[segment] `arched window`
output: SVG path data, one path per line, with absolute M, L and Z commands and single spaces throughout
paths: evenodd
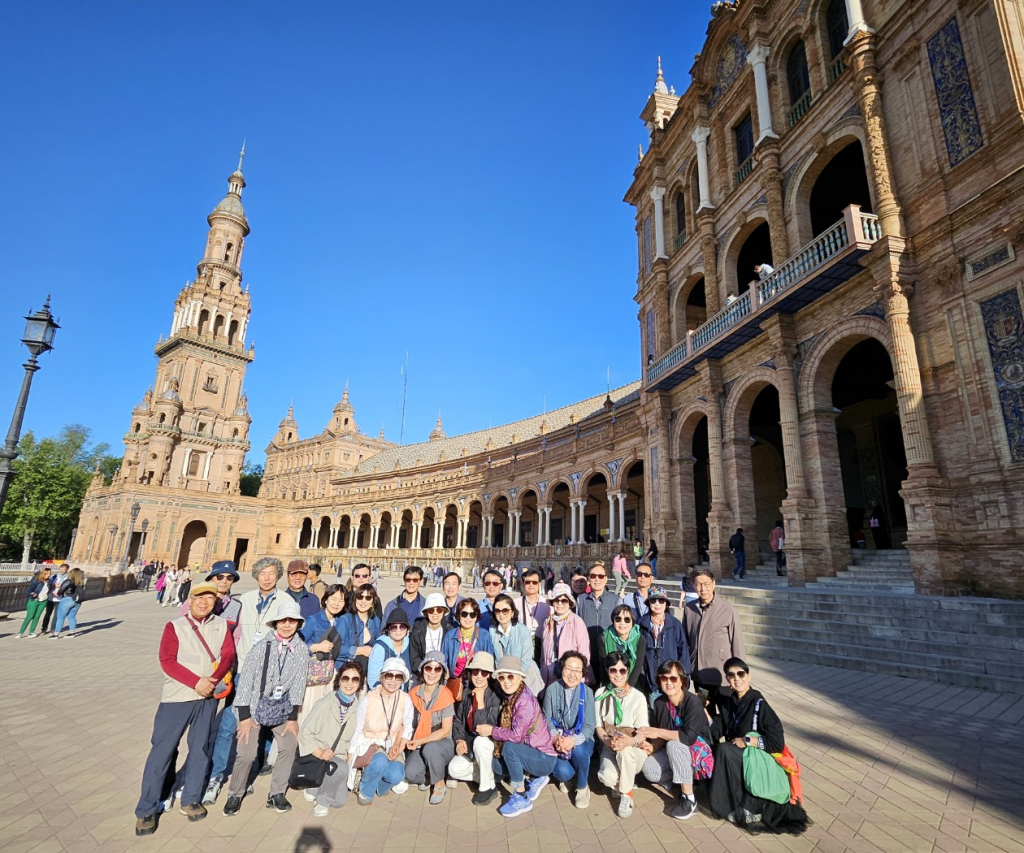
M 232 256 L 233 244 L 229 242 L 226 248 L 224 259 L 227 263 L 232 261 Z
M 166 420 L 166 414 L 162 413 L 159 416 L 159 422 L 160 424 L 164 424 Z
M 676 231 L 677 237 L 685 236 L 686 232 L 686 228 L 685 213 L 686 209 L 684 193 L 681 191 L 677 193 L 675 202 L 676 224 Z
M 791 107 L 795 106 L 810 89 L 810 81 L 804 41 L 799 41 L 793 47 L 789 55 L 787 63 L 787 75 Z
M 203 309 L 200 313 L 197 328 L 198 334 L 202 335 L 206 333 L 209 322 L 209 310 Z
M 141 424 L 137 423 L 134 426 L 134 433 L 138 434 L 140 431 L 140 425 Z
M 831 0 L 826 12 L 826 26 L 828 37 L 830 53 L 830 60 L 835 59 L 843 49 L 849 30 L 849 23 L 846 8 L 846 0 Z

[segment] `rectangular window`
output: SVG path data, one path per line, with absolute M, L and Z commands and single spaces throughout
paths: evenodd
M 743 164 L 753 154 L 754 144 L 751 113 L 748 113 L 734 128 L 734 134 L 736 146 L 737 162 L 737 166 Z

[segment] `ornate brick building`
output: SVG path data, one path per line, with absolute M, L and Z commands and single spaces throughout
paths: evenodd
M 74 557 L 84 560 L 116 555 L 126 540 L 127 507 L 137 499 L 157 536 L 146 539 L 145 556 L 181 561 L 201 552 L 184 530 L 199 521 L 207 535 L 202 560 L 247 553 L 304 554 L 325 563 L 516 560 L 558 565 L 611 554 L 624 538 L 655 538 L 670 570 L 706 556 L 717 570 L 729 570 L 728 537 L 742 526 L 754 564 L 776 519 L 785 522 L 790 582 L 800 586 L 848 566 L 851 542 L 863 536 L 870 547 L 907 548 L 919 591 L 1020 596 L 1024 591 L 1018 545 L 1024 514 L 1024 315 L 1020 260 L 1024 148 L 1024 27 L 1017 4 L 1001 0 L 890 2 L 876 0 L 742 0 L 714 3 L 704 46 L 680 95 L 668 87 L 661 68 L 641 116 L 650 135 L 625 199 L 636 208 L 641 381 L 565 408 L 494 429 L 448 438 L 439 420 L 429 442 L 400 446 L 359 434 L 347 389 L 321 434 L 302 441 L 291 410 L 267 450 L 266 476 L 259 500 L 234 495 L 248 424 L 240 380 L 252 352 L 242 343 L 248 311 L 236 254 L 249 230 L 241 206 L 241 172 L 210 219 L 210 238 L 197 280 L 179 295 L 171 337 L 159 345 L 156 391 L 134 412 L 119 482 L 88 492 Z

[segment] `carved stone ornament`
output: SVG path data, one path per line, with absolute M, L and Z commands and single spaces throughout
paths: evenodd
M 951 260 L 945 263 L 937 265 L 933 268 L 932 275 L 932 280 L 935 285 L 944 290 L 949 290 L 958 287 L 961 281 L 963 273 L 963 266 L 959 260 Z

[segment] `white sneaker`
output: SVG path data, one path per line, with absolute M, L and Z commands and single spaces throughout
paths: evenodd
M 590 803 L 591 793 L 589 787 L 577 790 L 575 801 L 575 807 L 579 809 L 587 809 Z
M 303 790 L 303 796 L 306 801 L 311 802 L 316 802 L 316 796 L 307 788 Z
M 222 780 L 216 778 L 212 778 L 209 783 L 202 799 L 202 804 L 206 805 L 215 804 L 223 784 Z
M 409 787 L 409 783 L 403 780 L 392 787 L 391 791 L 397 795 L 401 795 L 408 791 Z
M 313 810 L 313 816 L 321 818 L 323 817 L 327 817 L 329 813 L 329 807 L 321 805 L 316 805 Z
M 617 812 L 619 818 L 628 818 L 633 814 L 634 806 L 632 795 L 622 795 L 619 804 Z

